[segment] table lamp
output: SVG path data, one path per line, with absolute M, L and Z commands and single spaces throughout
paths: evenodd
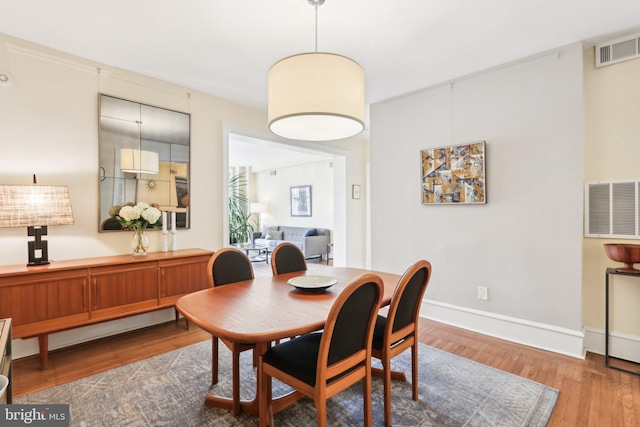
M 54 225 L 69 225 L 74 223 L 68 188 L 64 186 L 56 186 L 36 185 L 34 174 L 34 185 L 0 185 L 0 228 L 19 227 L 28 227 L 28 236 L 34 236 L 34 240 L 28 242 L 28 266 L 35 266 L 49 264 L 47 241 L 42 239 L 42 235 L 47 235 L 47 226 Z
M 262 214 L 268 212 L 268 205 L 264 203 L 259 203 L 253 202 L 251 203 L 250 204 L 250 213 L 252 214 L 256 214 L 257 216 L 257 224 L 260 229 L 262 226 Z

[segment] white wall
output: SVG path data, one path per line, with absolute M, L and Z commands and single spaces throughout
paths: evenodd
M 563 353 L 580 356 L 582 352 L 581 283 L 583 129 L 582 106 L 582 46 L 576 44 L 548 54 L 463 79 L 452 86 L 445 85 L 374 105 L 372 110 L 371 150 L 372 268 L 400 272 L 414 260 L 425 258 L 433 264 L 433 274 L 422 310 L 426 316 L 471 329 Z M 446 206 L 420 205 L 420 149 L 486 140 L 486 170 L 488 203 L 484 205 Z M 489 301 L 477 300 L 477 286 L 489 287 Z
M 262 214 L 262 219 L 265 224 L 271 226 L 290 226 L 334 229 L 333 222 L 333 190 L 334 186 L 333 169 L 329 161 L 321 161 L 312 163 L 275 169 L 276 174 L 271 176 L 270 171 L 262 171 L 255 173 L 255 193 L 257 197 L 257 202 L 268 204 L 268 213 Z M 290 209 L 290 187 L 311 185 L 312 208 L 310 217 L 292 217 Z

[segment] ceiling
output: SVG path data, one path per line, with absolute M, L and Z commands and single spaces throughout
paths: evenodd
M 310 150 L 292 145 L 287 145 L 236 134 L 229 134 L 229 151 L 228 164 L 230 167 L 245 166 L 251 166 L 251 171 L 256 172 L 281 168 L 285 167 L 331 160 L 333 156 L 329 154 Z
M 314 8 L 304 0 L 109 0 L 0 0 L 0 32 L 103 63 L 148 75 L 253 107 L 266 108 L 267 74 L 271 65 L 284 57 L 314 50 Z M 579 41 L 591 42 L 640 31 L 640 0 L 327 0 L 318 10 L 318 50 L 345 55 L 361 64 L 366 76 L 366 99 L 369 104 L 449 81 L 483 70 Z
M 266 109 L 267 74 L 272 64 L 287 56 L 315 50 L 315 11 L 306 0 L 109 0 L 0 0 L 0 32 L 105 64 L 137 72 L 256 108 Z M 591 44 L 640 31 L 640 0 L 327 0 L 318 10 L 318 50 L 347 56 L 359 63 L 365 71 L 366 103 L 371 104 L 425 88 L 453 81 L 465 76 L 576 42 Z

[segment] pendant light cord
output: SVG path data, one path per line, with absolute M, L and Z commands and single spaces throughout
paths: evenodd
M 318 51 L 318 20 L 317 16 L 318 8 L 318 4 L 319 3 L 315 2 L 315 53 L 319 52 Z
M 323 5 L 325 1 L 326 0 L 307 0 L 308 4 L 313 5 L 315 10 L 315 53 L 318 53 L 318 6 Z

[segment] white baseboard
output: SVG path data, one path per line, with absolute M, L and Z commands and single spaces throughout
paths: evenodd
M 425 299 L 421 308 L 421 316 L 432 320 L 513 342 L 574 357 L 584 359 L 583 343 L 584 335 L 582 331 L 569 329 L 481 311 Z
M 640 337 L 638 336 L 609 331 L 609 355 L 638 363 L 640 363 Z M 586 351 L 602 355 L 605 353 L 605 333 L 604 329 L 598 329 L 589 327 L 585 327 L 584 347 Z

